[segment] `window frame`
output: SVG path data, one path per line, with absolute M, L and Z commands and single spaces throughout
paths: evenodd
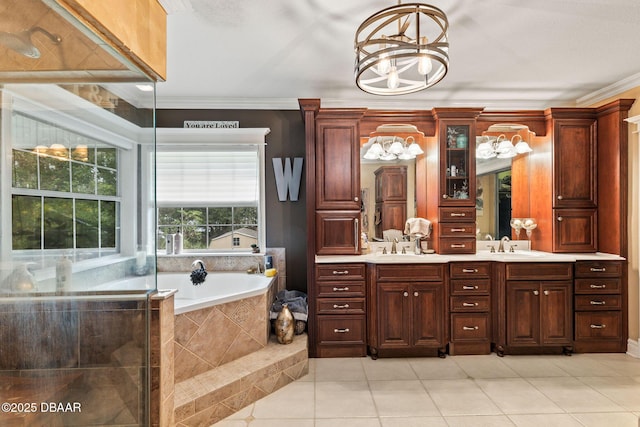
M 266 246 L 266 202 L 265 198 L 266 178 L 265 154 L 266 136 L 270 132 L 270 128 L 156 128 L 156 148 L 158 152 L 167 151 L 202 149 L 211 149 L 216 146 L 228 148 L 232 146 L 256 146 L 258 157 L 259 200 L 258 205 L 258 241 L 257 245 L 263 250 Z M 205 249 L 191 250 L 185 249 L 184 252 L 196 253 L 229 254 L 243 254 L 252 253 L 252 249 L 235 249 L 231 247 L 223 249 Z M 157 201 L 157 209 L 168 207 L 184 207 L 169 203 L 163 204 Z M 189 208 L 208 207 L 204 206 L 183 206 Z M 164 251 L 158 250 L 158 255 L 163 255 Z

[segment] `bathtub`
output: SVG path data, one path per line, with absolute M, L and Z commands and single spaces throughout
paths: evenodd
M 209 272 L 204 283 L 194 286 L 191 282 L 189 272 L 170 272 L 157 274 L 157 290 L 177 289 L 174 299 L 175 315 L 208 307 L 248 298 L 266 293 L 275 277 L 267 277 L 261 274 L 249 274 L 245 272 L 231 271 Z M 154 288 L 153 275 L 144 277 L 133 277 L 103 284 L 93 288 L 98 291 L 107 290 L 140 291 L 147 291 Z
M 191 282 L 189 273 L 182 272 L 178 273 L 158 273 L 157 290 L 168 289 L 178 289 L 174 299 L 174 310 L 176 315 L 208 307 L 248 298 L 266 293 L 275 277 L 266 277 L 260 274 L 248 274 L 244 272 L 209 272 L 204 283 L 194 286 Z

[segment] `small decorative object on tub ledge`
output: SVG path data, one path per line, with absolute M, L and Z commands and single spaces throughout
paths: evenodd
M 295 335 L 301 335 L 305 330 L 308 317 L 308 303 L 306 293 L 295 290 L 282 290 L 277 293 L 276 298 L 272 305 L 269 316 L 273 324 L 275 330 L 277 331 L 276 320 L 281 311 L 283 306 L 286 304 L 293 317 L 295 325 Z
M 192 268 L 193 270 L 190 275 L 191 281 L 194 286 L 197 286 L 201 284 L 205 281 L 207 274 L 203 261 L 197 260 L 192 263 Z M 198 269 L 198 263 L 200 266 Z
M 294 318 L 291 312 L 288 307 L 288 303 L 283 303 L 282 308 L 275 321 L 275 329 L 276 337 L 279 343 L 284 344 L 289 344 L 293 342 L 294 334 Z
M 260 251 L 260 249 L 258 245 L 256 244 L 251 244 L 252 252 L 255 253 L 259 253 Z

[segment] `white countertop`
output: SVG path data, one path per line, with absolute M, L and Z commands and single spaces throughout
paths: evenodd
M 409 264 L 432 263 L 445 263 L 463 261 L 486 261 L 509 262 L 572 262 L 586 260 L 615 261 L 626 260 L 618 255 L 598 252 L 594 253 L 576 253 L 566 254 L 552 253 L 533 250 L 529 251 L 517 251 L 513 253 L 491 253 L 487 251 L 480 251 L 475 254 L 455 255 L 427 254 L 418 255 L 412 254 L 375 254 L 371 253 L 360 255 L 316 255 L 315 263 L 361 263 L 384 264 Z

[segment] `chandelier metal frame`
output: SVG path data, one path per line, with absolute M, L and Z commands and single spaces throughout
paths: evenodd
M 370 16 L 358 28 L 355 35 L 355 77 L 357 86 L 363 91 L 377 95 L 397 95 L 413 93 L 430 87 L 442 80 L 448 71 L 449 65 L 448 20 L 446 14 L 440 9 L 434 6 L 421 3 L 407 3 L 386 8 Z

